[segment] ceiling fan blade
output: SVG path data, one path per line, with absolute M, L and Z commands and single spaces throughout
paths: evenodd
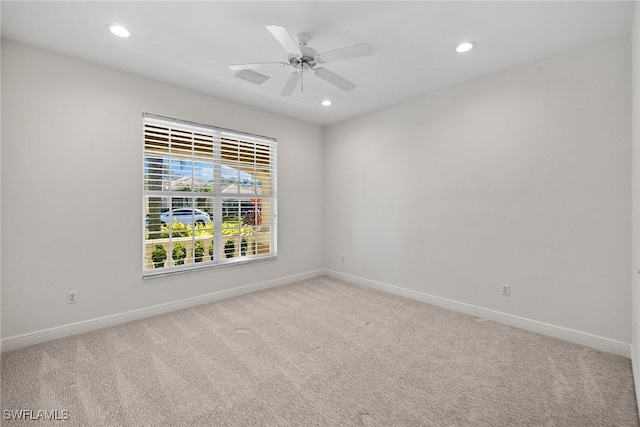
M 319 54 L 316 58 L 317 61 L 321 63 L 326 63 L 361 57 L 371 55 L 373 52 L 372 48 L 366 43 L 360 44 L 343 48 L 337 49 Z
M 274 25 L 270 25 L 265 27 L 273 36 L 285 49 L 289 53 L 302 55 L 302 52 L 297 42 L 293 38 L 285 27 Z
M 332 72 L 323 68 L 316 68 L 314 71 L 315 75 L 336 86 L 345 91 L 349 91 L 353 90 L 357 85 Z
M 229 65 L 230 70 L 238 71 L 242 70 L 262 68 L 267 66 L 276 65 L 286 66 L 291 64 L 289 64 L 284 62 L 268 62 L 264 63 L 240 64 Z
M 281 96 L 289 96 L 292 94 L 296 87 L 301 77 L 301 73 L 297 72 L 293 72 L 287 81 L 281 93 Z

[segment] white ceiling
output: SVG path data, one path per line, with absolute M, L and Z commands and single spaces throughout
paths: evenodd
M 1 37 L 47 49 L 321 125 L 334 123 L 434 91 L 542 58 L 630 32 L 634 3 L 630 1 L 530 1 L 466 2 L 454 1 L 371 2 L 367 1 L 227 2 L 21 2 L 1 1 Z M 272 78 L 260 86 L 235 78 L 228 65 L 236 63 L 286 61 L 287 53 L 264 27 L 272 24 L 285 26 L 293 36 L 300 32 L 311 34 L 310 47 L 322 52 L 360 43 L 368 43 L 375 53 L 371 56 L 322 65 L 358 85 L 352 92 L 344 92 L 311 74 L 305 74 L 304 92 L 296 91 L 290 98 L 279 95 L 291 69 L 277 67 L 259 70 Z M 105 27 L 109 23 L 121 23 L 132 31 L 130 39 L 120 39 L 110 34 Z M 477 42 L 477 48 L 466 54 L 455 53 L 456 43 L 469 39 Z M 322 107 L 319 102 L 327 97 L 333 100 L 334 106 Z

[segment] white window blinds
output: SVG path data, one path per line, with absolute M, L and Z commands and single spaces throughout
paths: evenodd
M 276 207 L 276 140 L 214 127 L 145 114 L 143 118 L 144 136 L 143 221 L 144 231 L 143 254 L 143 276 L 149 276 L 206 267 L 227 265 L 276 257 Z

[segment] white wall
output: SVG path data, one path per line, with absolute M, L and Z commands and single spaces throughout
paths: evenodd
M 634 370 L 636 390 L 636 395 L 640 397 L 640 376 L 637 371 L 640 363 L 640 342 L 635 331 L 640 323 L 640 199 L 640 5 L 636 1 L 634 12 L 634 17 L 632 35 L 632 136 L 632 224 L 632 260 L 631 264 L 632 286 L 632 319 L 634 327 L 632 346 L 632 358 L 634 362 Z
M 338 271 L 624 342 L 631 341 L 631 292 L 627 273 L 640 267 L 631 263 L 630 40 L 622 38 L 539 62 L 427 96 L 323 129 L 291 119 L 9 41 L 2 41 L 2 168 L 0 178 L 2 197 L 2 338 L 8 337 L 324 268 Z M 144 111 L 276 137 L 279 142 L 279 260 L 146 280 L 141 280 L 141 115 Z M 104 224 L 101 253 L 89 253 L 83 244 L 97 223 Z M 80 303 L 66 305 L 66 291 L 78 290 Z M 638 19 L 636 11 L 634 62 L 638 68 Z M 512 297 L 499 295 L 501 283 L 512 284 Z M 634 97 L 637 111 L 639 86 L 635 72 Z M 640 185 L 640 172 L 634 168 L 634 185 Z M 640 144 L 635 122 L 634 151 Z M 634 240 L 640 226 L 634 216 Z M 116 212 L 131 212 L 113 221 Z M 635 317 L 640 299 L 635 291 Z
M 630 45 L 628 36 L 497 74 L 325 128 L 325 263 L 330 270 L 551 324 L 625 343 L 630 343 L 631 293 L 629 282 L 631 244 Z M 501 284 L 511 284 L 511 297 L 501 297 Z
M 317 270 L 323 268 L 322 127 L 316 126 L 93 64 L 8 41 L 2 41 L 2 334 L 4 338 L 254 283 Z M 147 112 L 274 137 L 278 139 L 279 255 L 278 260 L 144 280 L 141 273 L 142 112 Z M 79 303 L 66 305 L 67 290 L 78 290 Z M 99 250 L 87 244 L 87 239 L 98 239 Z
M 0 332 L 2 325 L 2 291 L 1 293 L 2 285 L 2 253 L 1 249 L 2 235 L 2 185 L 1 172 L 0 175 Z M 2 67 L 1 50 L 1 45 L 0 48 L 0 94 L 1 92 L 1 71 Z M 0 166 L 2 163 L 1 155 L 2 149 L 2 139 L 0 134 Z M 0 103 L 0 130 L 1 128 L 2 117 L 1 110 L 1 101 Z M 2 350 L 2 342 L 0 338 L 0 353 Z M 1 333 L 0 336 L 1 339 Z

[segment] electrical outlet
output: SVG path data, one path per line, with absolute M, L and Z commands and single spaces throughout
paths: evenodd
M 510 296 L 510 285 L 502 285 L 502 296 Z
M 70 304 L 77 303 L 78 299 L 77 291 L 69 291 L 67 294 L 67 303 Z

